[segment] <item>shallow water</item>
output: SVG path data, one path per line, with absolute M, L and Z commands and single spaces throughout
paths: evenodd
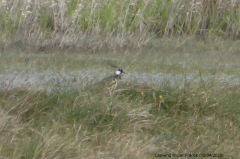
M 59 73 L 55 73 L 49 70 L 42 72 L 38 72 L 34 69 L 28 69 L 22 72 L 14 71 L 8 74 L 0 74 L 1 88 L 3 90 L 7 88 L 10 89 L 18 87 L 23 87 L 33 89 L 46 89 L 51 90 L 55 87 L 61 87 L 65 89 L 70 88 L 68 89 L 79 87 L 84 87 L 100 80 L 111 74 L 108 70 L 102 70 L 104 69 L 99 70 L 93 69 L 95 70 L 77 71 L 72 71 Z M 167 84 L 179 86 L 187 82 L 192 84 L 197 83 L 196 84 L 200 82 L 200 77 L 198 72 L 194 73 L 189 73 L 185 75 L 179 74 L 169 74 L 158 72 L 159 73 L 149 72 L 151 73 L 146 72 L 140 73 L 142 72 L 137 72 L 131 73 L 132 72 L 122 75 L 122 80 L 129 81 L 133 81 L 141 83 L 152 83 L 160 85 Z M 206 83 L 210 82 L 214 80 L 220 83 L 224 83 L 239 82 L 239 77 L 235 75 L 219 74 L 214 75 L 203 75 L 202 78 Z
M 109 63 L 114 64 L 120 64 L 126 73 L 123 75 L 122 80 L 129 81 L 133 81 L 141 83 L 152 83 L 160 86 L 162 85 L 169 84 L 175 86 L 200 84 L 201 78 L 206 83 L 210 83 L 213 81 L 219 83 L 234 83 L 239 82 L 239 77 L 237 73 L 240 68 L 240 64 L 236 62 L 238 57 L 233 57 L 227 54 L 224 57 L 229 60 L 224 61 L 218 60 L 219 54 L 215 52 L 212 55 L 203 53 L 200 56 L 197 49 L 197 53 L 185 53 L 190 51 L 183 50 L 182 52 L 167 54 L 156 52 L 157 56 L 147 55 L 150 58 L 146 58 L 146 53 L 131 56 L 124 54 L 118 54 L 88 55 L 82 56 L 78 54 L 58 54 L 32 54 L 17 53 L 1 54 L 0 59 L 1 68 L 0 71 L 0 90 L 24 87 L 32 89 L 46 89 L 51 91 L 55 88 L 60 88 L 67 89 L 84 87 L 113 74 L 113 68 L 109 66 Z M 200 75 L 198 68 L 200 68 L 208 73 Z M 220 69 L 216 73 L 215 69 Z M 171 70 L 169 72 L 165 70 Z

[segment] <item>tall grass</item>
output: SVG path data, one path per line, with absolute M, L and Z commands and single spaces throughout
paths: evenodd
M 34 91 L 35 90 L 15 89 L 1 92 L 0 97 L 0 120 L 0 156 L 7 158 L 102 158 L 110 157 L 111 158 L 155 158 L 155 154 L 221 154 L 226 158 L 239 156 L 238 132 L 239 126 L 239 85 L 229 86 L 221 86 L 205 85 L 200 87 L 190 88 L 184 87 L 180 88 L 176 88 L 168 86 L 156 88 L 148 85 L 133 83 L 126 83 L 122 82 L 116 89 L 109 89 L 109 87 L 96 87 L 92 89 L 83 90 L 57 91 L 47 95 L 44 90 Z
M 0 7 L 0 35 L 2 40 L 1 45 L 3 49 L 7 47 L 10 42 L 19 42 L 29 46 L 25 49 L 38 46 L 37 49 L 43 51 L 49 48 L 59 48 L 64 49 L 73 48 L 78 50 L 83 49 L 93 52 L 105 49 L 119 49 L 127 47 L 142 47 L 151 39 L 155 37 L 183 35 L 220 36 L 235 39 L 239 39 L 239 0 L 234 1 L 224 0 L 220 1 L 214 0 L 205 0 L 191 1 L 185 0 L 179 1 L 163 0 L 149 1 L 145 0 L 129 1 L 111 1 L 105 0 L 101 1 L 75 0 L 48 1 L 50 0 L 36 1 L 2 0 Z

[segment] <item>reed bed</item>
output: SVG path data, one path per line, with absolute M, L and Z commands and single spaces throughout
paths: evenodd
M 73 49 L 78 51 L 85 50 L 92 53 L 102 50 L 109 50 L 134 49 L 143 47 L 154 38 L 193 35 L 204 37 L 220 37 L 234 39 L 239 39 L 239 4 L 239 0 L 229 1 L 231 0 L 178 0 L 156 0 L 152 1 L 142 0 L 135 0 L 111 1 L 105 0 L 99 1 L 77 0 L 59 0 L 61 1 L 47 0 L 38 1 L 26 0 L 22 1 L 16 0 L 2 0 L 0 4 L 0 34 L 2 51 L 9 46 L 18 45 L 23 47 L 22 50 L 35 50 L 49 52 L 50 48 L 69 49 Z

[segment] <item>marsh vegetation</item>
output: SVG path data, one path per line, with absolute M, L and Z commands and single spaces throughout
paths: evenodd
M 218 0 L 180 1 L 161 0 L 151 1 L 138 0 L 134 1 L 93 1 L 81 0 L 59 1 L 34 1 L 2 0 L 0 4 L 0 69 L 0 158 L 135 158 L 155 158 L 155 154 L 221 154 L 226 158 L 239 158 L 240 94 L 239 78 L 240 74 L 239 33 L 239 1 Z M 109 64 L 121 66 L 126 73 L 121 80 L 101 86 L 92 84 L 111 74 L 113 70 Z

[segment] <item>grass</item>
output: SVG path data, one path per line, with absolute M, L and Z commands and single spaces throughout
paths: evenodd
M 16 46 L 8 49 L 7 52 L 12 54 L 1 54 L 1 68 L 0 72 L 4 74 L 11 73 L 15 71 L 24 72 L 33 70 L 42 73 L 48 71 L 56 73 L 67 73 L 70 71 L 85 71 L 94 69 L 103 72 L 103 70 L 111 68 L 112 67 L 108 67 L 108 63 L 115 64 L 115 65 L 124 66 L 124 70 L 131 74 L 135 72 L 146 72 L 170 74 L 182 74 L 186 72 L 189 74 L 197 74 L 201 68 L 203 75 L 213 75 L 218 74 L 239 75 L 238 58 L 239 60 L 238 48 L 239 42 L 237 41 L 226 40 L 219 38 L 215 40 L 203 39 L 196 37 L 181 37 L 179 38 L 163 39 L 160 42 L 156 39 L 152 40 L 145 48 L 139 50 L 123 52 L 124 51 L 110 51 L 104 52 L 100 51 L 94 54 L 90 54 L 86 52 L 77 53 L 73 51 L 53 51 L 49 54 L 42 53 L 34 54 L 34 52 L 22 51 Z M 159 47 L 158 43 L 162 43 Z
M 85 157 L 89 158 L 98 157 L 103 158 L 107 157 L 116 158 L 154 158 L 155 154 L 166 154 L 170 153 L 181 154 L 189 153 L 198 154 L 222 154 L 226 157 L 231 157 L 238 156 L 238 140 L 239 114 L 240 110 L 238 106 L 239 98 L 239 84 L 233 87 L 229 86 L 204 86 L 193 89 L 185 88 L 175 88 L 167 85 L 158 88 L 153 86 L 129 82 L 121 82 L 117 88 L 109 91 L 109 86 L 105 87 L 97 87 L 85 90 L 79 89 L 67 91 L 55 91 L 47 95 L 44 90 L 35 90 L 15 89 L 1 92 L 1 157 L 18 158 L 68 158 Z
M 225 0 L 221 1 L 213 0 L 199 0 L 191 2 L 187 0 L 179 1 L 162 0 L 152 1 L 140 0 L 134 1 L 121 1 L 117 2 L 104 0 L 100 2 L 86 0 L 82 1 L 76 0 L 54 2 L 54 1 L 45 0 L 38 3 L 31 1 L 26 2 L 24 1 L 11 0 L 9 1 L 3 1 L 0 5 L 1 9 L 0 32 L 1 42 L 0 44 L 2 52 L 17 43 L 21 44 L 23 50 L 31 51 L 50 52 L 55 49 L 81 51 L 83 50 L 92 53 L 109 50 L 133 50 L 143 47 L 148 44 L 151 39 L 162 37 L 188 36 L 215 37 L 221 37 L 235 40 L 239 39 L 239 20 L 238 15 L 239 9 L 239 1 L 231 1 Z
M 137 158 L 153 158 L 159 154 L 221 154 L 226 158 L 234 158 L 239 156 L 239 137 L 238 133 L 239 125 L 239 83 L 232 81 L 228 83 L 222 83 L 218 76 L 223 74 L 239 76 L 238 56 L 237 52 L 238 42 L 217 39 L 213 41 L 187 37 L 182 39 L 174 38 L 166 40 L 159 50 L 152 40 L 152 45 L 138 51 L 129 53 L 121 52 L 109 52 L 90 55 L 88 53 L 78 54 L 69 51 L 63 52 L 58 51 L 50 54 L 36 54 L 25 52 L 21 52 L 17 49 L 10 50 L 9 54 L 1 54 L 1 63 L 2 73 L 7 76 L 17 72 L 19 77 L 35 77 L 35 73 L 51 72 L 54 79 L 56 74 L 63 75 L 63 79 L 67 75 L 66 81 L 59 80 L 60 83 L 66 83 L 66 88 L 57 84 L 48 84 L 42 88 L 26 87 L 12 87 L 8 84 L 1 90 L 0 99 L 0 129 L 0 156 L 7 158 Z M 127 74 L 123 76 L 123 80 L 116 85 L 109 85 L 103 86 L 95 85 L 85 88 L 78 74 L 76 82 L 71 79 L 71 72 L 78 71 L 94 70 L 104 72 L 109 68 L 108 63 L 122 65 L 124 70 Z M 163 78 L 160 84 L 150 80 L 139 84 L 132 78 L 137 71 L 140 76 L 146 72 L 149 77 L 160 72 L 164 76 L 173 75 L 174 79 Z M 100 79 L 102 75 L 96 74 L 95 79 Z M 190 75 L 194 75 L 194 79 L 188 79 Z M 185 61 L 187 66 L 182 65 Z

